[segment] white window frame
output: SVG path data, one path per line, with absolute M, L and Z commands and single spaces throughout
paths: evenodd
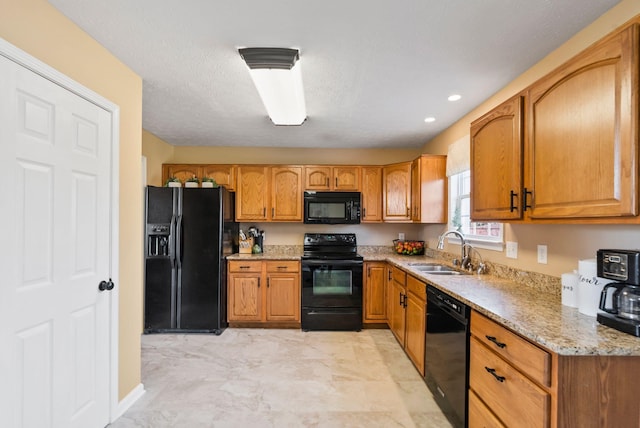
M 449 229 L 458 230 L 465 236 L 465 240 L 475 247 L 497 251 L 503 251 L 504 245 L 504 228 L 503 223 L 495 222 L 470 222 L 470 170 L 466 170 L 449 177 Z M 493 231 L 490 235 L 474 233 L 479 227 Z M 449 242 L 459 244 L 461 243 L 460 239 L 450 234 Z

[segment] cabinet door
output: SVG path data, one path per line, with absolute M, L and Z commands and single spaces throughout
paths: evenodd
M 335 166 L 333 169 L 333 189 L 339 191 L 360 191 L 360 167 L 356 166 Z
M 364 270 L 364 322 L 378 322 L 386 320 L 386 295 L 385 291 L 386 287 L 386 264 L 379 262 L 371 262 L 365 263 Z
M 270 217 L 272 221 L 302 221 L 303 217 L 302 212 L 303 207 L 302 200 L 302 167 L 296 166 L 289 167 L 271 167 L 271 186 L 272 192 Z
M 413 293 L 409 292 L 406 298 L 406 335 L 405 350 L 409 357 L 417 368 L 421 375 L 424 375 L 425 341 L 425 301 L 417 297 Z
M 502 104 L 472 123 L 470 131 L 471 145 L 471 216 L 473 220 L 499 220 L 518 219 L 522 218 L 523 206 L 522 182 L 523 176 L 523 145 L 522 110 L 523 100 L 522 96 L 517 96 Z
M 189 179 L 195 176 L 201 179 L 201 173 L 202 171 L 200 165 L 192 164 L 164 164 L 163 167 L 163 185 L 169 177 L 175 177 L 179 179 L 183 184 Z
M 413 161 L 411 171 L 411 191 L 412 221 L 419 223 L 447 223 L 448 201 L 448 187 L 446 173 L 446 156 L 438 155 L 423 155 Z
M 402 347 L 405 345 L 405 310 L 404 306 L 406 299 L 406 288 L 395 280 L 391 281 L 391 292 L 389 313 L 390 321 L 390 328 L 391 330 Z
M 398 164 L 391 165 L 383 167 L 383 220 L 392 222 L 395 221 L 407 222 L 411 220 L 411 161 Z
M 292 274 L 267 274 L 267 292 L 266 321 L 300 321 L 300 279 L 298 273 Z
M 534 219 L 559 218 L 631 216 L 638 215 L 637 183 L 638 179 L 637 151 L 638 139 L 638 60 L 640 49 L 638 25 L 634 24 L 626 29 L 611 36 L 588 49 L 551 74 L 535 83 L 529 91 L 528 112 L 529 149 L 528 154 L 529 170 L 527 188 L 534 189 L 529 216 Z
M 331 166 L 305 166 L 305 190 L 330 190 L 331 186 Z
M 267 205 L 269 200 L 268 185 L 268 167 L 260 166 L 239 166 L 238 171 L 236 195 L 236 220 L 240 221 L 245 220 L 267 220 Z
M 261 274 L 230 274 L 228 280 L 228 321 L 261 321 L 262 317 L 262 305 Z
M 382 222 L 382 214 L 381 210 L 382 206 L 382 167 L 362 167 L 362 186 L 361 201 L 362 205 L 361 220 L 363 222 Z
M 227 189 L 231 191 L 235 191 L 236 179 L 236 167 L 233 165 L 204 165 L 202 168 L 202 178 L 206 177 L 213 178 L 217 184 L 223 186 Z

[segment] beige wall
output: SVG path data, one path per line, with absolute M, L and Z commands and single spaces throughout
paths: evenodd
M 162 174 L 161 165 L 164 163 L 171 163 L 174 155 L 174 146 L 170 145 L 153 134 L 148 131 L 143 129 L 142 134 L 142 155 L 146 157 L 147 161 L 147 185 L 158 186 L 163 185 L 162 180 Z
M 640 227 L 615 225 L 610 226 L 592 225 L 532 225 L 514 224 L 505 226 L 505 240 L 518 242 L 519 248 L 518 259 L 507 259 L 504 253 L 482 250 L 483 257 L 492 261 L 523 269 L 557 276 L 577 268 L 578 259 L 595 257 L 595 251 L 600 248 L 640 248 Z M 624 0 L 613 8 L 498 92 L 423 147 L 423 153 L 446 154 L 448 145 L 469 134 L 469 126 L 472 121 L 502 102 L 519 92 L 610 32 L 640 13 L 640 0 Z M 423 239 L 430 241 L 431 247 L 436 244 L 438 234 L 445 230 L 443 226 L 427 226 L 424 231 Z M 537 247 L 540 243 L 548 246 L 548 265 L 537 264 Z M 459 246 L 452 245 L 445 248 L 449 251 L 458 252 Z
M 18 47 L 120 106 L 120 248 L 118 284 L 120 296 L 119 395 L 121 399 L 140 383 L 140 337 L 142 322 L 142 239 L 142 197 L 140 161 L 141 136 L 142 82 L 139 77 L 44 0 L 0 0 L 0 37 Z

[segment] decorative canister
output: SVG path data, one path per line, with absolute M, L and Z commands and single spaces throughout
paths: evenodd
M 591 259 L 579 260 L 578 271 L 579 275 L 578 294 L 578 310 L 583 314 L 595 317 L 598 311 L 600 298 L 603 287 L 607 284 L 614 281 L 597 276 L 597 263 L 595 258 Z
M 577 270 L 572 271 L 574 272 L 568 273 L 563 273 L 561 276 L 562 293 L 561 298 L 562 304 L 567 306 L 576 308 L 579 306 L 578 301 L 578 286 L 580 277 Z

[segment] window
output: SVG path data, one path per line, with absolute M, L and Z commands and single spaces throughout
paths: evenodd
M 467 241 L 480 248 L 492 249 L 502 251 L 503 243 L 503 224 L 495 222 L 472 222 L 470 216 L 470 171 L 468 170 L 449 176 L 449 228 L 460 231 L 465 237 Z M 451 241 L 460 242 L 456 237 L 450 237 Z

